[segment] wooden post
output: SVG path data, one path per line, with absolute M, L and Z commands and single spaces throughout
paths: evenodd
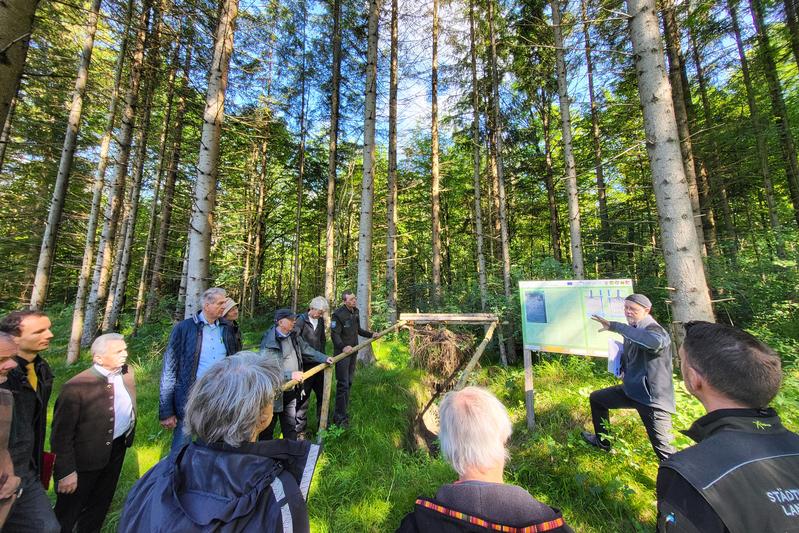
M 473 370 L 491 339 L 496 328 L 497 328 L 498 322 L 494 321 L 489 327 L 483 340 L 468 363 L 461 376 L 454 390 L 460 390 L 465 386 L 469 374 Z
M 523 351 L 525 386 L 525 402 L 527 418 L 527 425 L 528 429 L 533 430 L 535 429 L 534 396 L 535 396 L 533 380 L 532 357 L 531 352 L 532 351 L 526 348 Z
M 317 438 L 317 443 L 321 443 L 322 437 L 322 433 L 327 427 L 329 412 L 329 407 L 332 385 L 334 366 L 331 365 L 324 369 L 324 380 L 321 411 L 320 416 L 320 420 Z

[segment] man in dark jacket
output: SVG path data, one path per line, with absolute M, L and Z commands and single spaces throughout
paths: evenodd
M 194 386 L 186 406 L 186 428 L 195 440 L 177 454 L 163 459 L 137 482 L 129 492 L 119 523 L 119 533 L 191 533 L 201 531 L 224 533 L 268 532 L 273 533 L 308 533 L 310 529 L 306 500 L 321 448 L 307 441 L 255 441 L 258 434 L 270 423 L 272 416 L 272 400 L 280 388 L 281 370 L 274 362 L 251 352 L 241 352 L 215 364 Z
M 63 531 L 72 531 L 76 525 L 79 532 L 100 531 L 114 496 L 126 453 L 134 438 L 136 391 L 133 371 L 126 366 L 127 347 L 123 336 L 117 333 L 100 335 L 93 343 L 91 349 L 94 364 L 65 383 L 55 404 L 51 437 L 51 447 L 56 456 L 54 468 L 57 498 L 55 511 Z
M 17 346 L 18 354 L 15 359 L 18 366 L 9 372 L 7 381 L 1 385 L 13 394 L 14 406 L 9 445 L 9 450 L 16 475 L 20 477 L 22 493 L 15 503 L 3 529 L 3 533 L 36 531 L 53 532 L 61 530 L 40 481 L 43 464 L 48 405 L 54 377 L 48 363 L 38 354 L 48 348 L 53 335 L 50 330 L 51 322 L 45 314 L 37 311 L 15 311 L 0 320 L 0 331 L 10 334 Z
M 342 293 L 343 304 L 333 313 L 331 321 L 331 336 L 334 348 L 334 356 L 351 351 L 358 343 L 358 336 L 371 338 L 373 333 L 362 328 L 355 294 L 348 290 Z M 357 361 L 357 356 L 350 356 L 336 363 L 336 399 L 333 420 L 334 424 L 345 427 L 349 426 L 348 407 L 351 387 L 354 377 Z
M 686 337 L 679 351 L 683 379 L 687 390 L 703 404 L 708 413 L 696 421 L 686 433 L 698 443 L 673 455 L 660 466 L 657 481 L 658 509 L 658 530 L 662 532 L 742 533 L 799 531 L 799 436 L 783 426 L 775 410 L 767 407 L 778 391 L 782 377 L 780 357 L 769 347 L 744 331 L 726 325 L 703 322 L 690 322 L 685 325 Z
M 275 325 L 264 334 L 260 347 L 260 354 L 269 360 L 279 365 L 282 370 L 284 382 L 295 380 L 300 383 L 292 388 L 277 395 L 274 404 L 274 413 L 279 416 L 283 438 L 297 440 L 297 433 L 296 408 L 302 396 L 303 368 L 304 363 L 318 364 L 323 363 L 332 363 L 332 358 L 327 357 L 324 353 L 314 349 L 295 330 L 296 315 L 288 308 L 275 311 Z M 272 439 L 278 416 L 275 416 L 271 423 L 259 437 L 262 441 Z
M 674 391 L 672 377 L 673 368 L 670 348 L 671 340 L 664 328 L 658 324 L 650 314 L 651 301 L 643 294 L 631 294 L 624 300 L 624 311 L 628 324 L 611 322 L 595 314 L 592 318 L 603 326 L 599 331 L 610 331 L 622 335 L 624 339 L 622 359 L 623 384 L 595 391 L 590 394 L 590 402 L 594 433 L 583 432 L 582 437 L 591 445 L 607 450 L 611 443 L 601 435 L 609 431 L 609 409 L 637 409 L 656 455 L 661 462 L 674 452 L 671 442 L 671 416 L 675 411 Z
M 236 353 L 242 350 L 243 345 L 241 333 L 238 322 L 239 312 L 238 304 L 233 299 L 228 297 L 225 302 L 223 310 L 223 314 L 219 322 L 226 326 L 225 330 L 225 343 L 231 353 Z
M 217 361 L 235 352 L 226 344 L 227 326 L 220 322 L 226 299 L 226 292 L 220 288 L 210 288 L 202 295 L 202 309 L 199 313 L 180 322 L 173 328 L 164 354 L 160 384 L 159 419 L 163 428 L 174 430 L 171 453 L 175 453 L 188 442 L 188 438 L 182 431 L 185 405 L 191 386 Z
M 294 328 L 298 335 L 302 338 L 315 350 L 324 353 L 326 349 L 326 337 L 324 315 L 329 309 L 328 301 L 324 297 L 318 296 L 310 300 L 308 312 L 298 315 Z M 296 429 L 299 439 L 303 439 L 307 426 L 307 414 L 310 404 L 310 396 L 312 391 L 316 398 L 316 405 L 317 427 L 321 411 L 324 382 L 324 374 L 320 372 L 303 381 L 303 396 L 300 400 L 296 412 Z M 303 372 L 309 370 L 318 364 L 314 361 L 303 360 Z

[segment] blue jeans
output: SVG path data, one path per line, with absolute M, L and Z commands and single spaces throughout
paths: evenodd
M 13 505 L 4 527 L 1 529 L 5 533 L 29 533 L 33 532 L 42 533 L 57 533 L 61 531 L 61 527 L 51 506 L 50 501 L 35 472 L 29 470 L 27 473 L 18 474 L 21 478 L 22 495 Z

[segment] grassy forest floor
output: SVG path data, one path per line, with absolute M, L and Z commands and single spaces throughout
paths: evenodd
M 506 468 L 506 481 L 520 485 L 540 500 L 559 508 L 577 532 L 601 532 L 650 531 L 654 528 L 656 460 L 635 411 L 616 411 L 612 417 L 615 445 L 612 454 L 601 453 L 581 442 L 580 431 L 590 427 L 588 395 L 594 389 L 612 384 L 614 380 L 605 370 L 605 361 L 576 357 L 546 355 L 535 364 L 537 431 L 529 432 L 525 426 L 522 368 L 501 369 L 484 360 L 485 367 L 473 376 L 472 381 L 490 388 L 507 406 L 514 422 L 510 462 Z M 351 409 L 352 427 L 347 431 L 331 428 L 324 437 L 324 452 L 308 499 L 312 531 L 329 533 L 393 531 L 419 494 L 432 496 L 440 485 L 457 477 L 442 459 L 411 449 L 410 420 L 431 395 L 422 371 L 411 367 L 406 334 L 394 338 L 377 342 L 377 365 L 359 370 L 354 386 Z M 157 419 L 160 358 L 170 330 L 168 323 L 144 327 L 129 343 L 130 361 L 137 373 L 139 418 L 135 446 L 128 452 L 121 480 L 104 530 L 114 532 L 126 494 L 136 479 L 168 452 L 171 434 L 160 429 Z M 69 367 L 63 362 L 72 309 L 50 309 L 56 339 L 46 354 L 57 376 L 53 399 L 65 380 L 89 365 L 86 354 L 78 366 Z M 789 428 L 799 431 L 799 372 L 795 364 L 786 366 L 786 380 L 775 404 Z M 701 406 L 686 393 L 681 382 L 676 381 L 678 414 L 674 419 L 675 429 L 684 429 L 703 412 Z M 265 325 L 247 320 L 243 325 L 245 345 L 257 343 Z M 689 440 L 681 435 L 676 442 L 679 449 L 688 445 Z

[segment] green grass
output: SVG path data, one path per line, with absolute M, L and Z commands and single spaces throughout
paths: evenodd
M 604 369 L 604 361 L 565 356 L 544 356 L 535 365 L 536 432 L 526 430 L 522 369 L 487 366 L 472 376 L 471 382 L 489 387 L 508 408 L 515 423 L 505 480 L 522 486 L 539 499 L 562 510 L 568 521 L 577 532 L 647 532 L 654 529 L 657 462 L 635 411 L 612 411 L 614 450 L 608 455 L 582 443 L 579 432 L 590 427 L 588 396 L 592 390 L 615 383 Z M 457 475 L 439 458 L 411 449 L 410 424 L 414 414 L 431 397 L 420 370 L 410 368 L 406 338 L 400 336 L 376 343 L 377 365 L 357 370 L 350 408 L 352 423 L 350 430 L 330 429 L 324 437 L 324 450 L 309 496 L 309 509 L 312 531 L 329 533 L 393 531 L 419 495 L 433 496 L 440 485 L 455 480 Z M 147 326 L 129 340 L 130 362 L 137 372 L 138 422 L 135 445 L 128 453 L 105 531 L 115 531 L 123 501 L 133 482 L 168 452 L 172 432 L 163 431 L 157 421 L 158 387 L 162 352 L 171 327 L 167 323 Z M 89 365 L 87 354 L 72 368 L 63 362 L 71 310 L 51 310 L 56 339 L 46 354 L 57 376 L 53 400 L 65 381 Z M 799 430 L 799 369 L 787 367 L 783 390 L 774 403 L 789 428 Z M 675 429 L 684 429 L 704 411 L 677 382 L 678 415 L 674 419 Z M 265 325 L 253 322 L 243 323 L 245 345 L 257 343 Z M 676 444 L 679 449 L 690 444 L 687 438 L 679 435 Z

